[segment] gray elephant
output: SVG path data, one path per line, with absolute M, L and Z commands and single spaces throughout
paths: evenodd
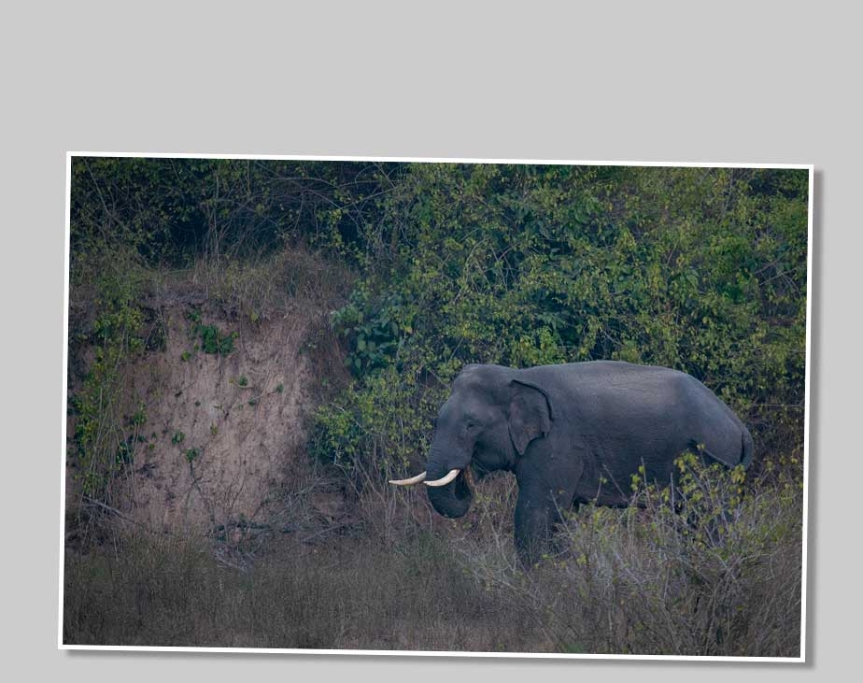
M 697 449 L 730 468 L 751 463 L 753 448 L 752 436 L 742 422 L 717 396 L 694 377 L 673 369 L 611 361 L 597 361 L 535 367 L 518 370 L 495 365 L 469 365 L 457 376 L 450 396 L 440 410 L 425 472 L 409 479 L 390 481 L 395 485 L 426 484 L 433 507 L 445 517 L 460 517 L 469 510 L 472 495 L 467 476 L 469 464 L 478 478 L 494 470 L 508 470 L 516 474 L 519 490 L 515 514 L 515 544 L 521 559 L 531 565 L 546 548 L 560 511 L 588 500 L 615 507 L 630 503 L 631 478 L 643 464 L 648 481 L 669 484 L 675 472 L 674 460 L 685 452 Z

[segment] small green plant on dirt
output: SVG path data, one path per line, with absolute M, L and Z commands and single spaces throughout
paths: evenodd
M 119 466 L 126 465 L 130 465 L 134 463 L 134 455 L 135 443 L 134 439 L 130 438 L 120 442 L 116 452 L 116 464 Z
M 175 431 L 171 439 L 172 444 L 177 445 L 182 444 L 185 439 L 185 434 L 181 431 Z
M 196 447 L 188 448 L 184 453 L 186 460 L 190 463 L 194 462 L 198 458 L 200 454 L 200 449 Z
M 234 332 L 224 332 L 215 325 L 203 325 L 201 312 L 195 308 L 185 314 L 191 324 L 190 337 L 198 342 L 194 348 L 195 352 L 199 350 L 211 355 L 227 355 L 234 351 L 234 342 L 238 334 Z M 186 351 L 181 358 L 188 361 L 191 357 L 191 353 Z
M 146 423 L 147 419 L 146 410 L 143 402 L 139 407 L 137 411 L 131 416 L 129 420 L 132 427 L 138 428 L 142 426 Z
M 236 337 L 236 332 L 224 333 L 215 325 L 199 326 L 199 332 L 201 336 L 201 348 L 205 353 L 215 355 L 229 355 L 234 349 L 234 341 Z
M 277 393 L 282 394 L 284 391 L 284 385 L 281 383 L 280 383 L 276 386 L 275 390 Z
M 236 384 L 241 387 L 248 387 L 249 383 L 248 379 L 244 376 L 240 376 L 236 381 Z

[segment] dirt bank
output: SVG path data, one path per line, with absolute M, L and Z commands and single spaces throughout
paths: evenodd
M 119 447 L 129 462 L 114 482 L 111 497 L 114 519 L 159 531 L 214 533 L 230 541 L 253 533 L 313 529 L 344 523 L 348 513 L 343 482 L 321 476 L 306 454 L 307 427 L 325 374 L 332 382 L 334 359 L 320 359 L 321 314 L 297 303 L 288 310 L 253 321 L 194 297 L 164 298 L 148 304 L 151 321 L 150 348 L 123 368 L 119 405 L 125 439 Z M 74 511 L 84 505 L 100 504 L 83 497 L 74 458 L 67 458 L 67 510 Z M 79 349 L 78 367 L 86 368 L 91 351 L 85 346 Z M 68 427 L 70 452 L 74 452 L 74 415 Z

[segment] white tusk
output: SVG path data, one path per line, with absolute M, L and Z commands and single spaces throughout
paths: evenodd
M 425 471 L 415 476 L 407 479 L 397 480 L 390 480 L 389 483 L 396 486 L 411 486 L 419 483 L 424 481 L 426 477 L 426 473 Z
M 459 469 L 452 469 L 447 475 L 440 479 L 432 481 L 425 481 L 425 485 L 433 487 L 438 487 L 443 486 L 453 481 L 457 477 L 461 470 Z

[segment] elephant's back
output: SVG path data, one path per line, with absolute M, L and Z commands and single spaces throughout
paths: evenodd
M 657 452 L 671 452 L 676 455 L 693 443 L 704 444 L 713 457 L 730 467 L 751 458 L 752 444 L 751 436 L 742 421 L 711 389 L 689 374 L 668 368 L 610 361 L 568 364 L 565 369 L 564 404 L 568 419 L 599 426 L 603 441 L 619 446 L 624 442 L 633 447 L 649 445 Z
M 606 397 L 625 401 L 629 397 L 640 402 L 644 401 L 653 392 L 654 397 L 658 399 L 667 396 L 668 392 L 683 386 L 690 380 L 698 381 L 685 373 L 661 366 L 641 365 L 620 361 L 590 361 L 538 367 L 523 371 L 528 379 L 534 379 L 540 386 L 552 387 L 574 399 L 581 401 Z

